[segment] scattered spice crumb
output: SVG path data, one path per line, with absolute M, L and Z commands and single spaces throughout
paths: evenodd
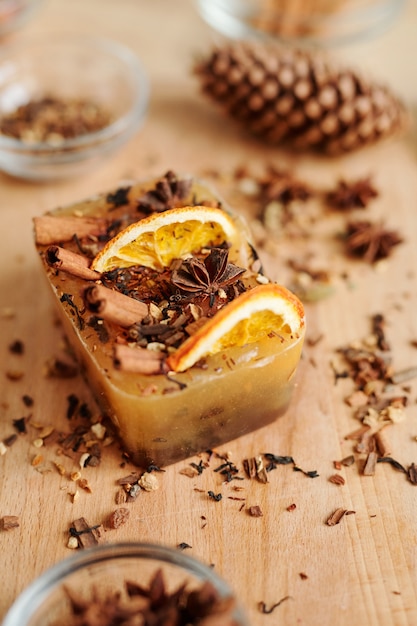
M 69 530 L 70 536 L 78 538 L 78 548 L 87 548 L 91 546 L 96 545 L 101 542 L 103 530 L 101 525 L 99 524 L 92 526 L 89 524 L 85 518 L 81 517 L 73 522 L 73 524 Z
M 345 483 L 345 479 L 339 474 L 334 474 L 329 477 L 329 482 L 339 485 L 344 485 Z
M 347 513 L 347 510 L 342 508 L 337 508 L 330 516 L 327 520 L 326 522 L 328 526 L 333 526 L 339 524 L 344 515 Z
M 12 370 L 7 370 L 5 374 L 7 378 L 11 381 L 17 381 L 21 380 L 24 376 L 24 372 L 21 370 L 14 369 Z
M 288 506 L 287 506 L 286 510 L 290 512 L 294 511 L 295 510 L 297 505 L 294 503 L 293 503 Z
M 216 494 L 211 490 L 208 491 L 208 496 L 215 501 L 220 501 L 222 498 L 222 494 L 220 493 Z
M 7 515 L 0 518 L 0 527 L 2 531 L 7 531 L 12 530 L 19 527 L 19 517 L 14 515 Z
M 106 520 L 105 527 L 111 529 L 117 529 L 126 523 L 129 517 L 130 513 L 129 509 L 122 507 L 112 512 Z
M 9 346 L 9 350 L 12 354 L 19 355 L 23 355 L 25 351 L 24 345 L 22 341 L 20 340 L 14 340 Z
M 248 507 L 247 512 L 248 510 L 248 514 L 253 517 L 262 517 L 263 515 L 263 513 L 260 507 L 261 506 L 255 505 Z
M 138 482 L 139 485 L 143 490 L 148 492 L 157 490 L 159 487 L 159 483 L 157 477 L 153 474 L 149 472 L 144 472 L 141 476 Z
M 121 580 L 119 588 L 112 591 L 92 587 L 90 592 L 82 596 L 75 593 L 68 588 L 65 591 L 68 597 L 70 609 L 73 615 L 68 617 L 68 623 L 79 624 L 86 626 L 112 626 L 119 624 L 130 626 L 142 624 L 188 626 L 196 626 L 200 624 L 216 624 L 224 626 L 235 626 L 236 622 L 233 615 L 236 603 L 233 596 L 221 596 L 208 580 L 192 587 L 185 581 L 173 589 L 169 590 L 162 569 L 157 569 L 145 587 L 142 580 L 138 583 L 133 580 Z M 54 626 L 59 626 L 55 621 Z

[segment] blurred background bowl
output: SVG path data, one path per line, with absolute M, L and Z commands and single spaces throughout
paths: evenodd
M 198 10 L 201 16 L 212 28 L 223 36 L 235 39 L 255 38 L 260 39 L 273 39 L 283 42 L 311 46 L 332 46 L 349 44 L 357 40 L 375 35 L 385 30 L 403 8 L 406 0 L 196 0 Z
M 42 40 L 26 40 L 16 45 L 3 48 L 0 53 L 0 170 L 17 177 L 38 181 L 64 178 L 82 173 L 116 151 L 136 133 L 146 114 L 149 95 L 148 81 L 139 59 L 127 48 L 117 42 L 90 37 L 70 36 L 57 36 Z M 62 124 L 62 131 L 53 127 L 51 132 L 40 133 L 38 120 L 40 110 L 44 129 L 47 125 L 48 112 L 41 110 L 46 98 L 52 98 L 58 110 L 60 105 L 64 111 L 58 113 L 58 122 Z M 77 109 L 83 119 L 93 116 L 90 124 L 80 124 L 76 121 Z M 29 113 L 29 119 L 23 119 L 23 113 Z M 20 125 L 10 122 L 17 117 Z M 87 107 L 81 113 L 81 103 Z
M 91 604 L 93 599 L 98 597 L 107 601 L 117 593 L 126 602 L 126 582 L 131 582 L 147 589 L 156 572 L 161 570 L 167 591 L 172 593 L 186 583 L 187 593 L 194 589 L 201 589 L 203 583 L 210 582 L 219 598 L 236 598 L 226 582 L 215 573 L 211 567 L 183 553 L 178 549 L 159 545 L 135 543 L 121 543 L 119 544 L 104 544 L 90 548 L 77 550 L 75 554 L 60 562 L 48 570 L 30 585 L 19 597 L 6 616 L 2 626 L 51 626 L 74 623 L 74 618 L 68 594 L 77 599 Z M 236 602 L 228 614 L 229 620 L 222 621 L 225 615 L 220 616 L 219 623 L 230 626 L 249 626 L 240 606 Z
M 42 3 L 43 0 L 0 0 L 0 40 L 21 27 L 33 16 Z

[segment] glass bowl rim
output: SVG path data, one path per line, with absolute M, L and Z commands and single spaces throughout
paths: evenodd
M 247 24 L 236 14 L 228 14 L 229 20 L 239 24 L 239 34 L 225 26 L 220 26 L 209 16 L 210 12 L 204 7 L 211 2 L 222 11 L 224 0 L 195 0 L 200 16 L 208 25 L 222 36 L 232 40 L 241 39 L 239 40 L 251 39 L 258 41 L 283 45 L 291 45 L 304 46 L 308 48 L 321 48 L 328 49 L 346 46 L 364 41 L 368 38 L 374 38 L 386 31 L 388 26 L 396 20 L 406 5 L 407 0 L 381 0 L 379 6 L 371 6 L 349 9 L 346 15 L 340 15 L 329 19 L 334 27 L 343 22 L 345 26 L 352 23 L 360 23 L 361 27 L 345 33 L 336 33 L 325 37 L 313 34 L 293 35 L 275 34 Z M 318 12 L 314 18 L 317 23 L 324 17 L 325 12 Z M 369 19 L 379 17 L 375 22 L 369 23 Z M 236 6 L 240 5 L 237 0 Z M 274 12 L 280 14 L 278 10 Z
M 150 89 L 149 81 L 143 65 L 138 56 L 127 46 L 117 41 L 105 37 L 64 34 L 54 34 L 47 41 L 37 36 L 27 39 L 24 44 L 13 43 L 4 48 L 0 53 L 0 66 L 9 60 L 11 56 L 33 46 L 48 48 L 52 43 L 52 46 L 69 44 L 93 50 L 101 54 L 102 52 L 122 62 L 128 71 L 134 93 L 133 103 L 129 110 L 105 127 L 97 131 L 87 133 L 73 138 L 65 139 L 57 145 L 52 145 L 48 142 L 26 143 L 18 139 L 0 134 L 0 151 L 33 156 L 34 159 L 39 153 L 43 156 L 54 155 L 58 152 L 76 150 L 106 143 L 122 135 L 126 130 L 139 124 L 145 115 L 149 101 Z
M 209 566 L 193 556 L 184 554 L 180 549 L 161 544 L 142 542 L 120 542 L 109 544 L 102 544 L 84 549 L 79 549 L 76 553 L 61 560 L 44 571 L 21 592 L 7 612 L 1 626 L 26 626 L 30 617 L 38 610 L 51 591 L 55 590 L 64 580 L 67 575 L 75 572 L 85 567 L 119 558 L 130 559 L 141 558 L 158 560 L 184 569 L 202 580 L 208 580 L 222 596 L 235 595 L 228 583 Z M 236 609 L 242 626 L 247 625 L 238 601 Z

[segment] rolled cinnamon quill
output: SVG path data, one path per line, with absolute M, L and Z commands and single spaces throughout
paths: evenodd
M 119 292 L 100 285 L 89 285 L 82 293 L 83 300 L 87 309 L 103 319 L 118 324 L 123 327 L 128 327 L 142 320 L 148 313 L 148 306 L 143 302 L 122 294 Z
M 45 255 L 45 259 L 48 265 L 54 269 L 65 272 L 86 280 L 98 280 L 101 275 L 100 273 L 90 269 L 89 264 L 89 260 L 85 257 L 69 250 L 56 245 L 52 245 L 47 248 Z
M 85 217 L 44 215 L 33 219 L 36 243 L 40 245 L 45 245 L 56 244 L 61 242 L 70 241 L 75 235 L 80 238 L 90 235 L 98 235 L 104 232 L 106 225 L 105 220 L 99 220 Z
M 116 344 L 114 352 L 114 361 L 115 367 L 124 371 L 129 372 L 149 375 L 152 374 L 162 374 L 165 370 L 164 363 L 165 355 L 162 351 L 158 351 L 137 347 L 133 347 L 123 344 Z

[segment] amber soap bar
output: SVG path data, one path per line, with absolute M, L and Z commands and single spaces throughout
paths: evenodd
M 120 332 L 117 322 L 100 318 L 100 312 L 87 311 L 81 294 L 88 284 L 95 285 L 98 277 L 89 268 L 92 259 L 105 239 L 154 210 L 197 204 L 215 206 L 229 210 L 208 186 L 194 179 L 178 179 L 172 174 L 161 178 L 133 183 L 64 208 L 57 209 L 35 219 L 36 246 L 63 323 L 64 331 L 85 378 L 103 412 L 114 422 L 124 446 L 135 464 L 145 467 L 151 464 L 164 466 L 225 443 L 271 423 L 287 409 L 291 396 L 295 373 L 302 351 L 304 328 L 295 336 L 287 337 L 286 348 L 282 351 L 282 337 L 272 337 L 241 347 L 234 347 L 206 358 L 203 367 L 196 365 L 181 373 L 170 374 L 140 374 L 119 369 L 115 364 L 114 347 Z M 234 262 L 248 269 L 249 279 L 255 280 L 259 265 L 244 221 L 234 215 L 245 242 Z M 71 272 L 61 270 L 59 261 L 51 265 L 51 251 L 56 247 L 62 255 L 69 254 Z M 132 302 L 134 308 L 142 303 Z

